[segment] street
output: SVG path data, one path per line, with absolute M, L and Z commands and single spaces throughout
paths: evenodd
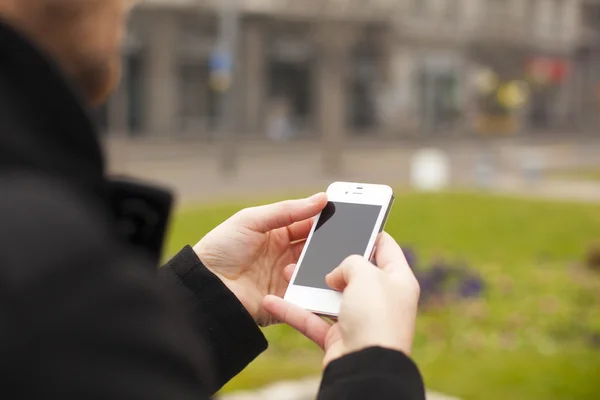
M 110 173 L 124 174 L 160 184 L 174 189 L 182 203 L 214 200 L 235 199 L 240 197 L 261 199 L 274 196 L 304 195 L 307 191 L 324 190 L 331 181 L 338 180 L 385 183 L 397 187 L 408 187 L 410 180 L 410 159 L 419 148 L 430 147 L 430 143 L 385 141 L 349 142 L 343 153 L 343 168 L 339 174 L 328 176 L 322 172 L 322 155 L 318 142 L 293 142 L 285 143 L 251 142 L 241 144 L 239 154 L 239 170 L 235 176 L 226 178 L 219 173 L 219 145 L 191 140 L 145 140 L 141 141 L 117 139 L 107 142 Z M 535 185 L 526 180 L 522 166 L 524 158 L 538 157 L 544 170 L 569 167 L 600 165 L 600 141 L 590 140 L 578 143 L 560 142 L 521 142 L 508 140 L 493 142 L 468 140 L 443 143 L 439 148 L 446 152 L 450 160 L 451 188 L 468 189 L 476 186 L 476 168 L 484 153 L 494 161 L 488 189 L 496 192 L 568 199 L 595 200 L 600 198 L 600 190 L 595 183 L 542 180 Z

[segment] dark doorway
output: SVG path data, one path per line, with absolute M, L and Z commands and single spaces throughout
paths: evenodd
M 294 125 L 297 127 L 305 128 L 309 123 L 312 112 L 312 89 L 313 85 L 311 73 L 310 62 L 270 61 L 268 74 L 270 78 L 269 97 L 272 99 L 282 99 L 287 103 Z
M 428 71 L 424 69 L 419 71 L 418 80 L 419 105 L 421 110 L 422 122 L 422 126 L 427 130 L 431 132 L 442 132 L 446 130 L 451 130 L 458 120 L 460 115 L 457 93 L 459 89 L 459 83 L 457 74 L 453 71 Z

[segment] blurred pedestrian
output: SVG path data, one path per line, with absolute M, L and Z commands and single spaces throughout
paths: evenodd
M 269 138 L 274 141 L 283 141 L 291 139 L 293 135 L 292 131 L 292 127 L 290 119 L 290 108 L 288 102 L 285 98 L 279 98 L 274 100 L 268 117 L 267 132 Z
M 344 307 L 339 324 L 333 326 L 303 310 L 280 313 L 288 305 L 271 296 L 281 296 L 298 257 L 315 217 L 327 202 L 325 194 L 241 211 L 201 239 L 197 246 L 184 248 L 168 265 L 156 272 L 171 201 L 169 192 L 130 181 L 108 181 L 98 136 L 88 116 L 90 107 L 102 103 L 119 80 L 120 50 L 129 0 L 0 0 L 0 253 L 0 366 L 3 391 L 19 398 L 136 399 L 206 399 L 268 347 L 259 327 L 284 319 L 327 349 L 325 373 L 319 399 L 424 399 L 424 391 L 419 372 L 408 356 L 412 342 L 418 287 L 396 243 L 387 236 L 378 247 L 378 262 L 382 269 L 367 269 L 365 259 L 350 259 L 328 279 L 333 288 L 344 291 Z

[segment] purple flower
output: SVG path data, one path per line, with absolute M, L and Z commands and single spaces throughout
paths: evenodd
M 589 341 L 592 347 L 597 349 L 600 348 L 600 332 L 596 332 L 598 333 L 592 333 L 594 334 L 590 335 Z
M 423 274 L 419 277 L 416 278 L 419 282 L 421 291 L 421 298 L 425 299 L 432 295 L 436 293 L 438 285 L 436 283 L 431 277 L 426 275 L 427 274 Z
M 413 248 L 409 247 L 403 247 L 403 251 L 406 259 L 410 268 L 414 271 L 417 267 L 417 257 L 415 252 Z
M 484 289 L 484 283 L 482 279 L 478 277 L 471 277 L 464 280 L 461 284 L 459 290 L 460 296 L 463 298 L 467 298 L 480 297 Z
M 450 263 L 443 259 L 439 259 L 432 263 L 430 268 L 417 269 L 417 256 L 411 247 L 407 246 L 404 251 L 408 264 L 413 270 L 421 288 L 421 302 L 434 306 L 440 302 L 444 303 L 447 299 L 470 298 L 476 298 L 481 296 L 485 288 L 485 282 L 478 274 L 471 269 L 466 261 L 462 260 Z
M 452 267 L 442 262 L 438 262 L 432 266 L 429 271 L 430 276 L 434 281 L 439 282 L 443 282 L 448 278 L 452 271 Z

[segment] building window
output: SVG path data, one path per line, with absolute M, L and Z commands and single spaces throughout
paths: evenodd
M 454 59 L 443 55 L 429 55 L 421 59 L 413 76 L 415 87 L 415 99 L 422 129 L 432 132 L 448 132 L 454 130 L 459 124 L 462 111 L 462 97 L 460 79 L 461 64 Z

